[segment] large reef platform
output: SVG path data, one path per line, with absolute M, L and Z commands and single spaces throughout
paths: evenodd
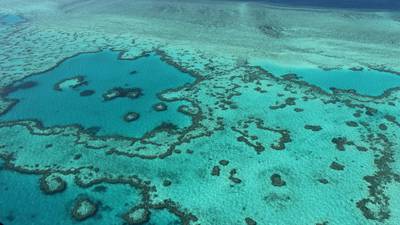
M 396 14 L 338 11 L 283 9 L 279 7 L 255 7 L 254 3 L 217 4 L 211 8 L 205 3 L 197 3 L 201 11 L 187 3 L 181 3 L 179 13 L 170 15 L 170 10 L 177 9 L 175 1 L 160 3 L 162 7 L 154 7 L 150 1 L 138 1 L 138 6 L 145 8 L 149 14 L 138 12 L 133 19 L 126 12 L 134 6 L 115 7 L 114 18 L 108 20 L 96 17 L 95 12 L 105 10 L 104 2 L 99 2 L 97 7 L 82 7 L 84 3 L 67 4 L 55 9 L 64 18 L 69 19 L 68 25 L 60 19 L 53 21 L 51 12 L 46 18 L 30 14 L 30 9 L 21 7 L 29 21 L 19 25 L 7 27 L 0 33 L 1 47 L 1 114 L 12 113 L 13 101 L 7 96 L 11 93 L 36 88 L 35 83 L 10 88 L 20 80 L 34 77 L 55 68 L 59 63 L 85 53 L 110 49 L 118 52 L 120 60 L 140 60 L 155 54 L 165 63 L 195 78 L 193 82 L 156 93 L 157 102 L 171 103 L 182 102 L 175 110 L 190 119 L 190 125 L 181 127 L 171 123 L 163 123 L 138 137 L 102 135 L 78 125 L 48 125 L 33 118 L 14 120 L 3 120 L 0 124 L 0 156 L 3 163 L 0 173 L 15 172 L 22 177 L 33 176 L 37 178 L 37 190 L 41 190 L 47 198 L 62 202 L 68 198 L 67 216 L 83 219 L 80 223 L 107 222 L 118 217 L 120 223 L 167 223 L 212 225 L 255 224 L 332 224 L 398 224 L 400 203 L 397 197 L 400 192 L 399 140 L 400 116 L 398 110 L 400 102 L 400 88 L 391 88 L 379 95 L 371 96 L 347 90 L 334 89 L 329 92 L 294 75 L 281 76 L 250 63 L 251 56 L 268 58 L 289 63 L 326 68 L 350 67 L 379 68 L 397 77 L 400 66 L 392 57 L 400 53 L 393 47 L 399 40 L 385 40 L 380 32 L 398 34 L 400 29 L 385 31 L 378 27 L 369 28 L 362 42 L 354 42 L 364 30 L 362 26 L 350 35 L 347 25 L 369 22 L 397 26 Z M 283 11 L 291 15 L 281 19 L 262 21 L 254 27 L 249 22 L 253 16 L 278 15 Z M 230 11 L 219 18 L 235 19 L 235 24 L 230 25 L 223 19 L 195 20 L 207 12 L 213 15 Z M 73 210 L 81 207 L 82 200 L 86 201 L 89 214 L 76 217 Z M 338 35 L 334 25 L 326 26 L 321 18 L 329 18 L 343 25 Z M 188 45 L 185 32 L 194 32 L 198 27 L 196 39 Z M 84 12 L 93 17 L 84 23 L 75 16 Z M 0 3 L 0 9 L 18 7 L 7 1 Z M 127 76 L 140 76 L 140 70 L 131 67 Z M 1 222 L 21 221 L 7 216 L 0 215 Z M 115 98 L 111 102 L 122 100 L 136 101 L 147 95 L 143 89 L 143 95 L 136 99 Z M 308 24 L 294 23 L 305 15 L 309 15 Z M 190 13 L 194 15 L 188 23 L 177 22 Z M 132 27 L 114 28 L 120 22 L 129 23 Z M 85 99 L 104 94 L 97 91 L 92 95 L 78 97 Z M 43 9 L 53 9 L 51 4 L 41 1 Z M 370 46 L 363 53 L 357 54 L 363 46 Z M 134 125 L 143 118 L 141 112 L 138 120 L 127 124 Z M 154 111 L 151 104 L 147 109 L 157 114 L 165 113 Z M 214 36 L 220 47 L 208 38 Z M 114 201 L 111 193 L 119 193 Z M 125 123 L 122 113 L 118 119 Z M 331 48 L 332 41 L 338 48 Z M 24 43 L 32 43 L 28 48 Z

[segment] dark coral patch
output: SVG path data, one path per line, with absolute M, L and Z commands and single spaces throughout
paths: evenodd
M 80 96 L 84 97 L 93 95 L 95 92 L 94 90 L 85 90 L 81 92 L 80 91 Z
M 162 102 L 158 103 L 157 103 L 153 105 L 153 109 L 156 111 L 158 111 L 158 112 L 167 110 L 167 108 L 168 108 L 166 104 Z
M 248 145 L 254 148 L 255 151 L 259 154 L 265 150 L 265 147 L 259 142 L 254 143 L 254 144 L 249 141 L 245 136 L 241 136 L 237 137 L 237 139 L 238 142 L 243 142 Z
M 396 117 L 395 117 L 391 115 L 385 115 L 385 117 L 384 118 L 389 121 L 395 123 L 396 121 Z
M 350 127 L 358 127 L 358 123 L 354 121 L 346 121 L 346 125 Z
M 284 103 L 274 105 L 269 107 L 272 110 L 282 109 L 286 107 L 287 106 L 291 106 L 296 105 L 296 98 L 292 97 L 288 97 L 290 98 L 286 98 Z
M 251 218 L 250 217 L 246 217 L 245 220 L 246 225 L 257 225 L 257 222 Z
M 253 148 L 258 154 L 262 153 L 265 149 L 264 144 L 259 141 L 255 141 L 261 139 L 256 135 L 249 135 L 249 131 L 247 129 L 250 124 L 254 123 L 259 130 L 272 132 L 280 134 L 281 136 L 275 143 L 271 143 L 270 148 L 277 150 L 283 150 L 286 148 L 285 144 L 291 142 L 289 131 L 287 130 L 278 129 L 265 126 L 263 120 L 256 118 L 249 118 L 249 120 L 239 122 L 238 127 L 231 127 L 232 130 L 242 135 L 236 138 L 238 142 L 243 142 L 247 145 Z
M 322 184 L 327 184 L 330 182 L 328 180 L 324 178 L 321 178 L 317 180 Z
M 79 154 L 74 155 L 73 159 L 75 160 L 79 160 L 82 156 L 82 154 L 78 153 Z
M 356 149 L 359 151 L 364 152 L 368 151 L 368 148 L 361 146 L 356 146 Z
M 367 109 L 365 113 L 366 113 L 366 115 L 370 116 L 374 116 L 378 111 L 378 110 L 373 108 L 367 107 L 365 108 Z
M 277 187 L 281 187 L 286 185 L 286 182 L 282 179 L 281 175 L 274 173 L 276 174 L 274 174 L 270 177 L 271 183 L 272 185 Z
M 173 182 L 167 179 L 163 181 L 163 186 L 167 187 L 171 185 L 172 183 Z
M 11 210 L 6 217 L 6 220 L 10 222 L 13 222 L 16 218 L 13 212 Z M 0 225 L 2 225 L 4 224 L 0 222 Z
M 102 185 L 101 185 L 94 187 L 92 191 L 94 192 L 103 193 L 107 191 L 107 187 Z
M 331 163 L 330 168 L 336 170 L 340 171 L 344 170 L 345 166 L 339 163 L 334 161 L 334 162 Z
M 303 112 L 305 110 L 301 108 L 294 108 L 294 111 L 297 112 Z
M 349 68 L 349 70 L 354 71 L 363 71 L 364 69 L 364 68 L 359 66 L 356 66 Z
M 24 89 L 28 89 L 33 87 L 37 85 L 37 82 L 33 81 L 27 81 L 14 86 L 11 85 L 3 88 L 0 88 L 0 95 L 3 96 L 7 96 L 9 94 L 18 90 Z
M 93 202 L 93 201 L 86 197 L 79 197 L 75 200 L 71 213 L 73 218 L 78 221 L 82 221 L 87 219 L 93 216 L 97 213 L 98 209 L 98 207 L 97 203 Z
M 193 154 L 193 150 L 189 149 L 188 150 L 187 148 L 186 153 L 191 154 Z
M 140 115 L 138 113 L 134 112 L 129 112 L 125 114 L 123 118 L 124 118 L 124 121 L 128 122 L 137 121 L 135 120 L 139 119 Z
M 105 93 L 103 95 L 103 100 L 105 101 L 109 101 L 113 100 L 117 98 L 122 98 L 126 97 L 127 98 L 134 99 L 139 98 L 142 94 L 142 90 L 139 88 L 127 88 L 117 87 L 109 90 Z
M 78 75 L 78 76 L 67 78 L 60 81 L 56 83 L 53 87 L 53 89 L 57 91 L 62 91 L 64 87 L 65 88 L 77 89 L 79 87 L 86 85 L 88 85 L 88 83 L 89 82 L 85 81 L 85 77 L 82 75 Z M 68 84 L 68 82 L 73 82 L 70 84 Z
M 48 176 L 43 176 L 40 180 L 40 188 L 43 193 L 48 194 L 53 194 L 62 192 L 66 189 L 67 185 L 67 184 L 61 177 L 54 175 L 46 175 Z
M 318 131 L 322 130 L 321 126 L 315 125 L 305 125 L 304 128 L 312 131 Z
M 98 133 L 101 129 L 101 127 L 95 126 L 87 128 L 86 127 L 85 131 L 90 134 L 92 135 L 96 135 L 96 133 Z
M 179 128 L 178 126 L 172 123 L 167 122 L 163 122 L 162 124 L 155 128 L 155 130 L 163 131 L 167 131 L 178 130 Z
M 229 178 L 233 183 L 238 184 L 242 182 L 242 180 L 234 176 L 237 174 L 237 170 L 236 169 L 232 169 L 230 172 L 230 174 Z
M 384 131 L 387 130 L 387 126 L 386 125 L 382 123 L 382 124 L 379 125 L 379 129 Z
M 361 117 L 361 112 L 363 111 L 360 110 L 358 110 L 352 115 L 357 118 Z
M 328 221 L 325 221 L 321 223 L 316 223 L 316 225 L 328 225 Z
M 336 145 L 336 149 L 341 150 L 339 151 L 344 151 L 345 149 L 345 144 L 347 144 L 348 140 L 347 142 L 347 138 L 343 137 L 336 137 L 338 138 L 334 138 L 330 141 Z
M 211 174 L 213 176 L 219 176 L 220 174 L 220 168 L 218 166 L 214 166 L 212 169 Z
M 229 163 L 229 161 L 227 160 L 221 160 L 220 159 L 219 164 L 223 166 L 227 166 Z
M 200 112 L 198 108 L 189 106 L 187 105 L 181 105 L 180 107 L 179 105 L 178 112 L 180 112 L 187 115 L 192 116 L 196 115 Z
M 128 225 L 136 225 L 145 224 L 149 221 L 150 217 L 150 212 L 147 208 L 141 207 L 136 207 L 134 208 L 133 208 L 126 213 L 122 215 L 122 217 Z
M 33 81 L 29 81 L 22 83 L 17 86 L 19 90 L 20 89 L 28 89 L 33 87 L 37 85 L 37 82 Z

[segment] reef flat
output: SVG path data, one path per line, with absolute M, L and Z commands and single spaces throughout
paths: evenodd
M 130 1 L 53 1 L 39 0 L 31 5 L 22 0 L 5 0 L 0 2 L 0 15 L 15 15 L 25 19 L 22 23 L 1 24 L 0 41 L 0 184 L 0 222 L 7 224 L 63 224 L 177 224 L 225 225 L 238 224 L 252 225 L 321 224 L 336 225 L 371 224 L 396 225 L 400 223 L 400 181 L 399 116 L 400 92 L 397 81 L 400 71 L 399 56 L 400 16 L 398 12 L 341 10 L 337 9 L 303 9 L 274 6 L 248 2 Z M 376 86 L 354 81 L 352 85 L 332 88 L 308 81 L 306 75 L 281 72 L 271 65 L 299 68 L 296 72 L 348 70 L 361 73 L 375 71 L 371 76 L 391 76 L 386 85 Z M 256 64 L 257 59 L 271 64 Z

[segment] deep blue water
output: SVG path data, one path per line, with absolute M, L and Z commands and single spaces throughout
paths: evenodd
M 122 60 L 118 59 L 119 52 L 103 51 L 104 52 L 80 54 L 63 62 L 52 70 L 24 79 L 21 83 L 36 82 L 35 86 L 13 92 L 7 97 L 20 100 L 8 113 L 0 117 L 0 121 L 35 119 L 41 121 L 44 126 L 67 125 L 78 124 L 85 128 L 96 128 L 99 135 L 119 135 L 133 137 L 138 137 L 158 126 L 164 122 L 173 124 L 179 127 L 190 126 L 191 118 L 177 111 L 178 107 L 186 102 L 165 102 L 169 109 L 159 112 L 153 109 L 154 104 L 162 102 L 156 95 L 164 90 L 181 86 L 194 81 L 193 77 L 184 73 L 164 62 L 156 55 L 140 58 L 136 60 Z M 142 95 L 135 99 L 124 97 L 114 99 L 110 101 L 104 101 L 103 96 L 107 91 L 117 87 L 126 88 L 142 88 Z M 78 75 L 83 76 L 87 84 L 74 88 L 66 87 L 60 91 L 55 90 L 54 86 L 61 81 L 72 78 Z M 124 121 L 124 115 L 129 112 L 137 112 L 140 116 L 136 121 L 128 122 Z M 94 91 L 93 95 L 81 96 L 83 91 Z
M 259 2 L 263 2 L 276 4 L 293 6 L 300 7 L 307 7 L 330 8 L 334 8 L 355 9 L 363 9 L 372 10 L 376 9 L 383 10 L 400 10 L 400 0 L 253 0 Z

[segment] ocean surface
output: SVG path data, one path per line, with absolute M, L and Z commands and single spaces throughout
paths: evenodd
M 0 225 L 294 225 L 396 225 L 400 224 L 400 75 L 400 2 L 387 0 L 297 1 L 255 1 L 281 7 L 262 7 L 258 4 L 241 4 L 248 1 L 169 1 L 151 0 L 91 1 L 1 0 L 0 5 Z M 329 10 L 302 10 L 324 8 Z

